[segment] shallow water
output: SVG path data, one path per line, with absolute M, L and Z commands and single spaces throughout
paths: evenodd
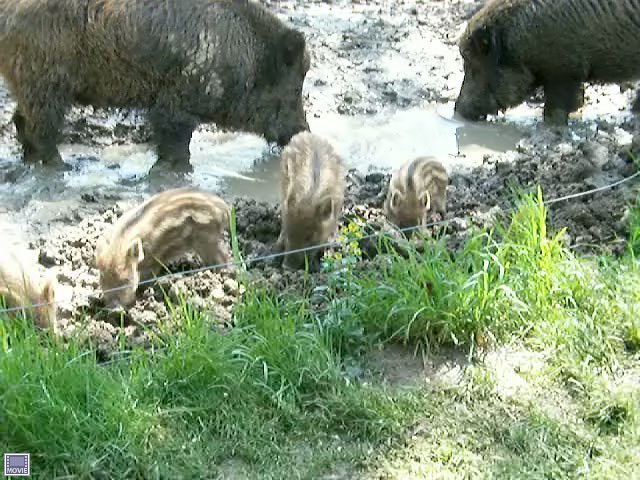
M 346 116 L 335 114 L 309 120 L 311 131 L 329 140 L 344 160 L 347 168 L 355 168 L 364 172 L 372 170 L 391 170 L 400 166 L 404 162 L 420 155 L 435 156 L 450 169 L 479 164 L 487 153 L 511 150 L 523 136 L 523 131 L 514 125 L 485 123 L 469 124 L 450 119 L 452 106 L 416 108 L 368 116 Z M 225 177 L 222 181 L 222 188 L 231 195 L 244 195 L 269 201 L 278 201 L 279 168 L 277 156 L 266 154 L 254 165 L 242 173 L 244 177 Z
M 150 181 L 147 174 L 155 159 L 153 148 L 147 144 L 94 147 L 77 144 L 61 144 L 60 149 L 63 159 L 74 168 L 68 172 L 41 172 L 21 171 L 21 162 L 16 155 L 4 164 L 5 170 L 14 169 L 18 172 L 16 181 L 0 184 L 0 199 L 3 205 L 19 208 L 34 200 L 55 205 L 79 194 L 98 190 L 127 196 L 144 190 L 155 191 L 188 183 L 233 196 L 240 195 L 268 201 L 277 201 L 279 180 L 277 153 L 259 136 L 243 133 L 213 132 L 200 128 L 194 135 L 190 146 L 194 171 L 189 179 L 169 178 L 162 183 Z M 371 169 L 389 170 L 414 157 L 421 155 L 436 156 L 451 169 L 480 163 L 484 154 L 512 149 L 524 134 L 514 125 L 485 123 L 467 124 L 452 119 L 452 105 L 431 106 L 385 112 L 374 115 L 351 116 L 332 114 L 310 119 L 311 130 L 328 139 L 344 159 L 347 167 L 367 171 Z M 11 157 L 10 152 L 3 152 L 5 158 Z
M 5 179 L 0 185 L 0 200 L 6 211 L 15 211 L 27 206 L 42 217 L 43 223 L 68 207 L 68 202 L 82 194 L 98 191 L 116 194 L 123 197 L 190 184 L 231 196 L 246 196 L 275 203 L 279 196 L 279 165 L 277 151 L 258 136 L 246 133 L 212 132 L 205 126 L 194 133 L 190 148 L 194 172 L 186 179 L 177 176 L 152 181 L 146 176 L 156 157 L 150 144 L 111 145 L 96 147 L 79 144 L 61 144 L 60 149 L 63 159 L 73 167 L 69 172 L 30 171 L 24 168 L 15 147 L 1 145 L 0 175 Z M 395 108 L 368 115 L 344 115 L 329 113 L 309 118 L 311 130 L 329 140 L 343 158 L 347 167 L 362 171 L 395 169 L 409 159 L 424 155 L 435 156 L 451 170 L 480 164 L 486 154 L 512 150 L 530 125 L 541 120 L 541 108 L 532 108 L 525 105 L 512 109 L 498 122 L 465 122 L 453 115 L 453 102 L 401 109 Z M 605 102 L 588 103 L 577 117 L 586 121 L 603 116 L 615 120 L 624 116 L 625 102 Z
M 635 92 L 632 88 L 622 93 L 620 86 L 615 84 L 608 84 L 604 85 L 585 85 L 585 104 L 579 111 L 573 112 L 569 115 L 569 122 L 579 121 L 588 124 L 595 124 L 604 121 L 617 125 L 632 117 L 631 106 L 635 97 Z M 498 118 L 502 119 L 509 123 L 528 127 L 543 121 L 543 104 L 533 107 L 524 103 L 516 107 L 511 107 L 505 114 L 499 114 Z
M 453 118 L 453 104 L 463 77 L 462 62 L 456 40 L 467 25 L 460 5 L 475 2 L 353 2 L 345 0 L 330 2 L 303 2 L 288 0 L 268 3 L 270 8 L 305 34 L 311 57 L 311 67 L 303 84 L 307 114 L 312 130 L 330 140 L 344 159 L 348 168 L 390 170 L 419 155 L 436 155 L 450 170 L 480 164 L 485 154 L 512 150 L 532 124 L 541 120 L 541 108 L 531 108 L 525 105 L 510 110 L 499 121 L 468 123 Z M 23 167 L 14 134 L 0 143 L 0 204 L 6 210 L 0 214 L 3 218 L 12 212 L 20 212 L 19 220 L 24 223 L 43 222 L 69 211 L 79 202 L 80 194 L 98 191 L 124 197 L 190 184 L 231 196 L 240 195 L 273 202 L 278 201 L 279 179 L 278 158 L 261 137 L 242 133 L 215 133 L 204 127 L 195 132 L 190 148 L 195 172 L 186 179 L 176 176 L 151 181 L 146 175 L 155 161 L 155 153 L 149 144 L 112 145 L 119 135 L 116 127 L 128 127 L 135 113 L 109 113 L 88 108 L 88 114 L 79 114 L 92 128 L 69 128 L 80 143 L 61 145 L 61 155 L 74 169 L 69 172 L 34 172 Z M 604 116 L 616 119 L 629 104 L 631 92 L 623 96 L 616 85 L 587 87 L 582 121 Z M 4 84 L 0 83 L 0 129 L 8 126 L 15 105 Z M 89 138 L 97 147 L 83 145 L 83 138 Z

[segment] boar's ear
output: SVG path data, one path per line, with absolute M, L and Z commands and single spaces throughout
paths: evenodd
M 57 283 L 57 278 L 54 272 L 49 272 L 46 277 L 42 289 L 42 295 L 47 303 L 53 303 L 55 300 L 55 290 Z
M 392 210 L 396 210 L 402 200 L 403 196 L 401 193 L 396 190 L 392 192 L 390 200 L 390 207 Z
M 291 192 L 287 195 L 286 200 L 286 204 L 289 209 L 291 209 L 295 207 L 297 200 L 295 194 L 292 192 Z
M 136 261 L 137 263 L 141 262 L 144 258 L 144 253 L 142 243 L 140 238 L 135 238 L 129 247 L 127 254 L 128 259 L 131 260 Z
M 325 220 L 330 218 L 333 213 L 334 203 L 332 198 L 328 196 L 328 198 L 321 200 L 317 207 L 317 214 L 321 220 Z
M 479 53 L 484 57 L 490 60 L 493 65 L 499 65 L 502 57 L 502 43 L 499 30 L 495 27 L 491 27 L 485 25 L 475 30 L 471 36 L 471 40 L 474 50 Z
M 299 61 L 303 59 L 305 51 L 306 45 L 305 37 L 300 31 L 289 29 L 283 32 L 280 39 L 280 43 L 282 50 L 284 64 L 290 67 Z
M 420 204 L 424 206 L 424 207 L 428 212 L 431 208 L 431 196 L 429 191 L 426 191 L 420 198 Z

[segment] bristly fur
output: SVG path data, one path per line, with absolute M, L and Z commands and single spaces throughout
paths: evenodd
M 344 194 L 346 186 L 345 171 L 342 159 L 328 141 L 309 132 L 301 132 L 293 137 L 291 141 L 283 150 L 281 156 L 281 202 L 282 223 L 281 232 L 276 246 L 280 249 L 293 250 L 327 242 L 335 233 L 344 203 Z M 285 259 L 284 264 L 293 268 L 301 266 L 305 255 L 288 255 Z
M 444 165 L 432 157 L 418 157 L 405 163 L 392 174 L 387 195 L 384 204 L 385 216 L 393 223 L 402 228 L 424 225 L 430 212 L 436 212 L 444 215 L 446 211 L 446 190 L 448 183 L 448 175 Z
M 225 238 L 225 233 L 229 225 L 230 208 L 221 198 L 213 194 L 189 187 L 167 190 L 152 197 L 140 205 L 125 212 L 99 241 L 96 247 L 96 265 L 101 273 L 101 285 L 103 290 L 120 287 L 128 281 L 135 287 L 140 278 L 146 278 L 162 269 L 166 263 L 188 252 L 196 252 L 205 264 L 213 264 L 224 263 L 230 260 L 230 253 Z M 135 288 L 104 295 L 109 301 L 125 305 L 129 304 L 134 300 Z
M 309 65 L 309 54 L 303 34 L 287 25 L 258 2 L 243 0 L 166 0 L 159 2 L 140 0 L 47 0 L 40 1 L 0 0 L 0 69 L 17 104 L 14 121 L 26 161 L 61 162 L 57 147 L 66 112 L 72 104 L 147 109 L 160 164 L 189 165 L 189 144 L 193 130 L 202 122 L 215 122 L 219 127 L 252 131 L 284 146 L 295 133 L 308 129 L 303 106 L 302 87 Z
M 455 108 L 462 117 L 474 120 L 520 104 L 528 99 L 538 87 L 543 87 L 545 96 L 544 120 L 549 124 L 566 125 L 570 113 L 580 108 L 584 101 L 584 83 L 616 83 L 640 79 L 640 42 L 628 40 L 640 36 L 640 3 L 634 0 L 495 0 L 487 2 L 471 19 L 458 44 L 465 66 L 465 75 Z
M 22 252 L 3 244 L 0 250 L 0 297 L 4 298 L 6 307 L 11 308 L 40 306 L 25 310 L 25 314 L 32 317 L 37 325 L 42 328 L 51 328 L 56 332 L 57 320 L 57 308 L 55 304 L 55 291 L 57 284 L 56 276 L 52 270 L 42 275 L 37 271 L 36 264 L 29 259 L 28 251 Z

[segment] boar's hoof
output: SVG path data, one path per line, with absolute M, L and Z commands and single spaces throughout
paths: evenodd
M 164 176 L 174 174 L 187 174 L 193 172 L 193 167 L 189 161 L 184 162 L 180 161 L 176 161 L 158 160 L 151 168 L 149 172 L 149 176 Z
M 48 154 L 40 154 L 37 150 L 28 148 L 23 148 L 23 163 L 35 165 L 41 163 L 43 167 L 60 171 L 68 171 L 72 170 L 72 166 L 64 162 L 57 150 Z
M 637 93 L 636 97 L 632 104 L 631 109 L 632 112 L 636 114 L 640 113 L 640 89 Z
M 544 123 L 550 127 L 563 127 L 568 125 L 568 113 L 563 110 L 554 109 L 556 110 L 545 110 L 544 115 Z
M 44 163 L 43 166 L 45 170 L 49 170 L 57 172 L 67 172 L 73 170 L 73 167 L 69 164 L 66 163 L 62 161 L 58 162 L 52 163 Z
M 151 171 L 156 171 L 180 173 L 191 173 L 193 170 L 190 160 L 189 142 L 182 142 L 174 143 L 165 141 L 157 145 L 157 159 L 154 165 L 152 166 Z

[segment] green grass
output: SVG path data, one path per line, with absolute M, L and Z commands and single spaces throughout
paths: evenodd
M 379 475 L 395 478 L 633 478 L 640 470 L 640 273 L 635 255 L 640 232 L 640 222 L 633 223 L 627 257 L 575 257 L 562 242 L 562 232 L 548 233 L 545 207 L 540 195 L 520 197 L 517 210 L 503 227 L 473 233 L 455 256 L 446 250 L 443 240 L 424 239 L 424 252 L 395 253 L 388 242 L 381 241 L 382 255 L 367 269 L 354 267 L 361 252 L 353 248 L 327 264 L 329 283 L 316 290 L 324 307 L 315 310 L 310 298 L 285 296 L 251 287 L 250 276 L 244 274 L 247 292 L 235 312 L 237 327 L 223 336 L 215 331 L 206 313 L 195 312 L 185 300 L 170 309 L 173 317 L 162 334 L 163 350 L 131 352 L 103 366 L 81 343 L 61 344 L 18 320 L 0 321 L 0 446 L 4 452 L 30 452 L 34 478 L 319 478 L 334 473 L 350 479 Z M 392 343 L 408 343 L 407 366 L 417 345 L 432 354 L 453 349 L 473 360 L 456 383 L 422 382 L 419 377 L 403 389 L 381 380 L 367 354 Z M 508 346 L 518 359 L 534 352 L 540 362 L 515 368 L 501 361 L 491 363 L 485 353 Z M 521 380 L 522 389 L 510 394 L 514 376 Z

